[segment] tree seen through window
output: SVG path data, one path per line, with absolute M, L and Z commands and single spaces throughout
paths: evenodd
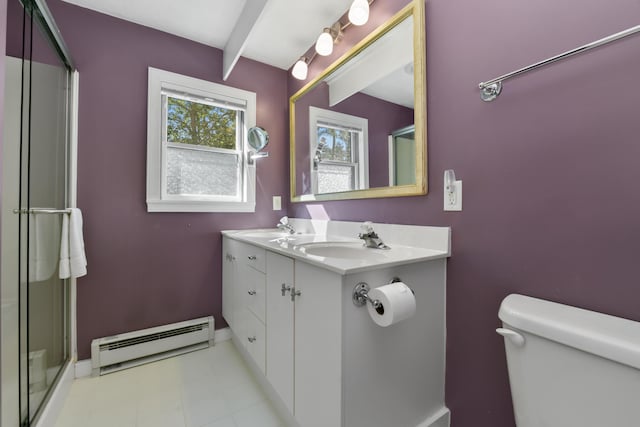
M 167 97 L 167 138 L 169 142 L 236 150 L 236 133 L 238 112 L 235 110 L 171 97 Z
M 352 162 L 352 136 L 349 130 L 319 126 L 317 127 L 318 137 L 318 147 L 321 152 L 321 156 L 322 160 L 348 162 Z

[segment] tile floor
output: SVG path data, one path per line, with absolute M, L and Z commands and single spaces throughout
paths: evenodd
M 223 341 L 210 348 L 95 378 L 78 379 L 74 382 L 55 427 L 283 427 L 284 423 L 278 417 L 231 341 Z

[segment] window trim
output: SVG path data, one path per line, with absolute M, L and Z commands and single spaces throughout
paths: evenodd
M 248 163 L 249 151 L 246 139 L 247 131 L 256 124 L 256 93 L 149 67 L 148 72 L 147 152 L 147 168 L 146 203 L 148 212 L 255 212 L 256 167 Z M 166 159 L 165 149 L 167 144 L 163 140 L 163 116 L 165 107 L 162 99 L 165 92 L 172 92 L 186 96 L 191 95 L 198 98 L 211 98 L 221 101 L 227 101 L 236 108 L 238 104 L 245 104 L 244 121 L 241 131 L 242 144 L 240 154 L 242 181 L 242 201 L 224 201 L 225 196 L 212 198 L 211 196 L 169 196 L 165 194 L 166 169 L 165 165 Z
M 359 176 L 355 177 L 355 181 L 363 187 L 352 190 L 344 190 L 349 191 L 360 190 L 369 188 L 369 164 L 368 141 L 368 119 L 360 117 L 311 106 L 309 108 L 309 158 L 311 175 L 311 186 L 313 194 L 318 193 L 318 180 L 317 171 L 314 167 L 314 154 L 318 145 L 317 136 L 317 132 L 318 122 L 328 122 L 346 128 L 362 130 L 362 138 L 359 138 L 357 150 L 358 160 L 355 169 Z M 355 164 L 346 162 L 335 162 L 333 163 L 345 166 Z M 328 160 L 326 164 L 332 164 Z

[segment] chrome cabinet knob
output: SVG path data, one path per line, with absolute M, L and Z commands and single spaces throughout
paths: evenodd
M 250 256 L 248 256 L 248 259 L 252 261 L 256 260 L 258 258 L 254 255 Z
M 252 295 L 256 295 L 257 292 L 254 290 L 250 290 L 249 289 L 248 294 L 254 296 Z
M 295 297 L 297 296 L 301 296 L 301 292 L 300 290 L 296 290 L 294 286 L 291 290 L 291 301 L 295 301 Z
M 255 336 L 253 337 L 249 337 L 247 338 L 250 343 L 252 343 L 256 341 L 256 337 Z

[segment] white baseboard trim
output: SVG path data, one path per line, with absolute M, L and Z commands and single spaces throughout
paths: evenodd
M 450 427 L 450 412 L 447 407 L 443 407 L 423 422 L 417 427 Z
M 230 340 L 232 336 L 231 331 L 229 327 L 228 327 L 220 329 L 216 330 L 215 329 L 214 342 L 220 342 Z
M 78 361 L 75 364 L 75 377 L 76 379 L 81 378 L 83 378 L 91 376 L 92 368 L 91 359 L 86 359 Z
M 81 378 L 90 377 L 92 372 L 92 367 L 90 359 L 85 359 L 79 361 L 75 363 L 75 378 Z M 215 330 L 214 343 L 226 341 L 231 339 L 231 331 L 229 327 Z
M 68 362 L 64 367 L 59 380 L 46 403 L 39 416 L 33 425 L 35 427 L 54 427 L 68 395 L 74 378 L 74 365 L 72 362 Z

